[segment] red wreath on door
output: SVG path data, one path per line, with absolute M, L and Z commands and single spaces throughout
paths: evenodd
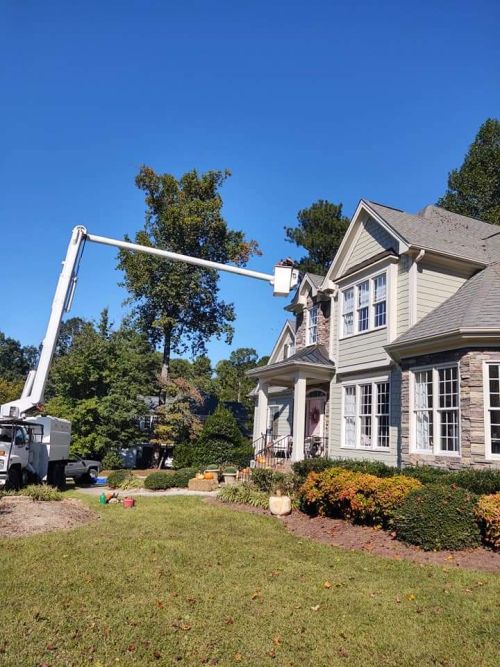
M 316 407 L 311 411 L 310 415 L 311 421 L 313 424 L 317 424 L 319 422 L 320 418 L 320 412 L 318 408 Z

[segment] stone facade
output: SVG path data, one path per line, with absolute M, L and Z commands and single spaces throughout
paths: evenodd
M 307 302 L 306 309 L 296 315 L 296 335 L 295 339 L 296 351 L 306 346 L 306 317 L 305 310 L 311 308 L 316 302 L 319 306 L 318 313 L 318 343 L 325 345 L 328 349 L 329 342 L 330 322 L 330 300 L 325 301 L 317 300 L 314 301 L 309 293 L 307 297 Z
M 500 349 L 464 349 L 422 356 L 415 359 L 407 359 L 402 362 L 401 409 L 401 460 L 403 465 L 427 464 L 450 469 L 458 469 L 464 467 L 486 468 L 499 466 L 499 462 L 485 459 L 485 436 L 483 382 L 483 362 L 488 361 L 500 361 Z M 460 388 L 460 453 L 456 456 L 438 456 L 410 452 L 410 418 L 409 391 L 410 369 L 426 366 L 431 366 L 453 362 L 458 363 Z

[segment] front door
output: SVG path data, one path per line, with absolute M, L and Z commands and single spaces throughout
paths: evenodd
M 307 399 L 306 406 L 306 424 L 305 437 L 323 437 L 324 431 L 325 397 L 311 397 Z

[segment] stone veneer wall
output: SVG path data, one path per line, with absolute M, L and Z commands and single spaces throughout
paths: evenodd
M 325 345 L 328 350 L 329 342 L 330 320 L 330 300 L 325 301 L 317 301 L 319 306 L 318 313 L 318 343 Z M 306 319 L 305 310 L 296 315 L 296 333 L 295 337 L 296 351 L 306 346 Z M 309 294 L 307 300 L 307 309 L 311 308 L 315 303 Z
M 465 349 L 427 355 L 402 362 L 401 409 L 401 459 L 403 465 L 428 464 L 445 468 L 456 469 L 464 467 L 477 467 L 481 468 L 500 467 L 500 462 L 485 459 L 485 435 L 483 391 L 483 361 L 500 361 L 500 349 Z M 455 457 L 418 454 L 409 452 L 409 416 L 410 412 L 409 399 L 409 386 L 410 368 L 446 363 L 457 362 L 459 366 L 460 392 L 460 430 L 461 450 L 460 455 Z

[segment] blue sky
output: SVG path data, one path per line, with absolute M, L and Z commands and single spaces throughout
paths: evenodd
M 2 298 L 1 330 L 27 344 L 38 344 L 42 340 L 59 269 L 73 225 L 83 224 L 93 233 L 118 237 L 135 232 L 143 223 L 144 201 L 133 180 L 141 164 L 179 175 L 195 166 L 198 170 L 230 168 L 233 174 L 222 190 L 228 222 L 259 241 L 264 255 L 251 261 L 251 266 L 267 272 L 283 256 L 299 257 L 302 252 L 284 241 L 283 227 L 294 224 L 297 211 L 320 198 L 342 203 L 350 216 L 361 196 L 411 211 L 435 201 L 445 189 L 448 171 L 460 163 L 481 122 L 500 113 L 500 4 L 494 0 L 401 2 L 377 1 L 197 1 L 43 2 L 11 0 L 0 4 L 0 80 L 1 86 L 0 211 L 1 239 L 0 286 Z M 285 318 L 284 300 L 273 298 L 266 284 L 226 275 L 222 280 L 222 295 L 237 306 L 236 331 L 232 347 L 249 346 L 268 354 Z M 87 246 L 72 315 L 93 318 L 107 305 L 115 322 L 121 318 L 125 293 L 119 286 L 113 249 Z M 228 356 L 231 347 L 213 340 L 208 349 L 214 361 Z

